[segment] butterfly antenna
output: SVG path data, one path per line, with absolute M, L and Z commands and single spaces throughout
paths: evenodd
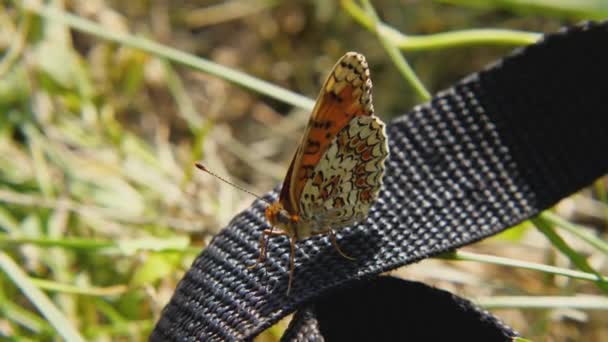
M 195 165 L 197 168 L 207 173 L 228 184 L 232 186 L 237 189 L 238 189 L 255 197 L 271 205 L 272 203 L 258 195 L 234 183 L 227 180 L 211 171 L 205 167 L 202 163 L 196 162 Z

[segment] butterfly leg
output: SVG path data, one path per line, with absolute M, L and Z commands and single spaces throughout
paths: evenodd
M 321 231 L 313 232 L 312 231 L 311 235 L 317 235 L 328 234 L 330 238 L 332 244 L 340 255 L 347 259 L 352 260 L 356 260 L 356 258 L 351 257 L 342 251 L 337 242 L 337 240 L 335 232 L 333 229 L 329 229 Z
M 342 256 L 347 259 L 352 260 L 357 260 L 354 258 L 349 256 L 342 251 L 337 242 L 337 240 L 335 232 L 333 229 L 329 229 L 328 233 L 330 237 L 332 244 L 341 256 Z
M 279 231 L 275 232 L 272 227 L 263 231 L 260 237 L 260 254 L 258 258 L 255 263 L 247 268 L 251 270 L 264 261 L 266 257 L 267 246 L 268 240 L 270 236 L 276 236 L 287 235 L 289 234 L 283 231 Z M 294 236 L 290 236 L 290 265 L 288 285 L 287 291 L 287 295 L 289 295 L 293 280 L 293 276 L 295 269 L 295 243 L 297 239 L 297 235 L 292 235 Z
M 259 256 L 256 261 L 253 265 L 247 267 L 247 269 L 252 269 L 256 267 L 256 266 L 264 261 L 266 257 L 267 245 L 269 237 L 272 236 L 286 235 L 286 233 L 284 232 L 279 231 L 277 232 L 273 231 L 274 227 L 269 228 L 271 229 L 265 229 L 260 237 L 260 252 Z

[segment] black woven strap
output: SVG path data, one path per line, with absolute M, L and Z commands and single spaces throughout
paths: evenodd
M 468 301 L 445 291 L 433 288 L 422 283 L 381 276 L 370 280 L 355 281 L 346 288 L 340 288 L 320 297 L 311 305 L 297 311 L 281 340 L 286 342 L 323 341 L 492 341 L 511 342 L 516 333 L 486 311 L 480 309 Z
M 355 257 L 356 261 L 349 261 L 337 254 L 327 237 L 310 238 L 298 243 L 294 284 L 290 296 L 286 296 L 289 246 L 284 237 L 272 238 L 265 266 L 253 270 L 246 269 L 258 255 L 258 237 L 267 224 L 263 216 L 264 202 L 258 201 L 248 210 L 238 215 L 212 242 L 195 261 L 178 286 L 173 297 L 164 310 L 150 339 L 159 341 L 230 340 L 250 339 L 285 315 L 339 286 L 480 240 L 533 216 L 565 196 L 588 184 L 608 170 L 608 159 L 605 155 L 608 119 L 608 23 L 583 25 L 546 36 L 541 42 L 523 49 L 482 72 L 474 74 L 388 125 L 390 152 L 383 189 L 367 220 L 363 223 L 340 231 L 338 242 L 345 253 Z M 276 192 L 268 195 L 269 199 L 276 199 Z

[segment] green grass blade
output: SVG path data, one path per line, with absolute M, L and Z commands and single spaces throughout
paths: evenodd
M 377 30 L 383 33 L 383 36 L 400 49 L 404 51 L 412 51 L 439 50 L 449 48 L 480 45 L 513 46 L 522 46 L 532 44 L 541 38 L 543 34 L 537 33 L 504 29 L 471 29 L 446 32 L 424 35 L 406 35 L 392 27 L 384 23 L 380 22 L 375 23 L 373 19 L 367 15 L 363 9 L 356 5 L 353 0 L 341 0 L 342 6 L 348 13 L 351 17 L 366 29 L 373 32 Z
M 0 267 L 5 273 L 15 284 L 56 330 L 59 335 L 67 341 L 72 342 L 85 341 L 80 334 L 70 322 L 45 294 L 41 291 L 32 283 L 27 275 L 7 254 L 0 252 Z
M 115 42 L 125 46 L 144 51 L 153 55 L 218 77 L 277 100 L 301 108 L 311 110 L 314 105 L 314 101 L 306 97 L 261 80 L 244 73 L 155 42 L 144 38 L 117 32 L 113 32 L 93 22 L 50 6 L 39 6 L 29 3 L 23 6 L 28 10 L 47 19 L 61 22 L 70 27 L 106 40 Z
M 374 31 L 389 56 L 405 80 L 413 87 L 419 98 L 426 102 L 431 99 L 431 95 L 417 76 L 416 74 L 400 52 L 385 35 L 385 34 L 381 29 L 379 18 L 369 0 L 363 0 L 367 15 L 370 17 L 374 24 Z
M 100 287 L 80 286 L 61 283 L 44 279 L 29 278 L 31 282 L 39 288 L 44 290 L 64 293 L 75 294 L 90 296 L 112 296 L 124 293 L 127 289 L 127 285 L 119 285 L 104 287 Z
M 608 310 L 608 298 L 602 296 L 586 295 L 572 297 L 554 296 L 503 296 L 481 297 L 474 300 L 477 304 L 489 309 L 508 308 L 547 309 L 568 308 L 586 310 Z
M 442 254 L 439 258 L 450 260 L 467 261 L 472 261 L 524 269 L 532 270 L 550 274 L 564 276 L 572 278 L 598 282 L 598 275 L 593 273 L 589 273 L 552 266 L 507 258 L 461 251 L 457 251 L 452 253 Z M 608 285 L 608 278 L 604 276 L 602 281 Z
M 516 46 L 523 46 L 535 43 L 542 37 L 543 34 L 502 29 L 471 29 L 467 30 L 463 30 L 448 32 L 437 33 L 424 36 L 403 36 L 394 42 L 400 49 L 408 51 L 435 50 L 449 48 L 479 45 Z
M 596 236 L 585 231 L 584 228 L 578 225 L 571 223 L 555 214 L 547 211 L 540 214 L 541 218 L 552 225 L 558 227 L 567 231 L 576 236 L 582 240 L 588 243 L 605 254 L 608 254 L 608 243 L 604 241 Z
M 12 302 L 7 297 L 0 296 L 0 317 L 25 328 L 35 333 L 39 336 L 45 334 L 47 335 L 53 332 L 53 330 L 46 321 L 34 313 L 23 308 L 23 306 Z
M 608 283 L 603 276 L 590 266 L 585 258 L 569 246 L 554 230 L 551 226 L 551 223 L 546 220 L 541 216 L 539 216 L 531 220 L 540 232 L 544 234 L 548 238 L 552 245 L 569 258 L 570 261 L 578 268 L 586 272 L 595 274 L 597 277 L 596 284 L 600 289 L 606 293 L 608 293 Z
M 142 251 L 167 252 L 178 252 L 196 254 L 201 253 L 201 248 L 189 246 L 189 239 L 181 237 L 165 238 L 150 238 L 126 239 L 111 241 L 97 240 L 82 238 L 56 238 L 37 237 L 11 236 L 4 234 L 0 234 L 0 246 L 7 245 L 33 244 L 42 247 L 55 247 L 93 252 L 101 250 L 109 254 L 113 253 L 121 255 L 133 255 L 137 252 Z
M 474 0 L 434 0 L 440 2 L 465 7 L 489 10 L 494 11 L 505 10 L 528 15 L 541 15 L 544 17 L 554 16 L 552 17 L 589 20 L 604 20 L 608 15 L 608 3 L 603 0 L 504 0 L 496 1 Z

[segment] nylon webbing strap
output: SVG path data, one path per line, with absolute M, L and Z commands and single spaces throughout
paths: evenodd
M 308 307 L 299 309 L 292 319 L 288 328 L 280 340 L 285 342 L 324 341 L 473 341 L 512 342 L 516 333 L 485 310 L 480 309 L 469 301 L 445 291 L 431 287 L 425 284 L 384 276 L 379 276 L 372 279 L 352 282 L 348 287 L 337 289 L 321 297 Z
M 348 261 L 337 253 L 327 237 L 315 237 L 298 242 L 293 289 L 286 297 L 289 247 L 286 237 L 272 238 L 264 267 L 247 270 L 259 253 L 258 239 L 263 229 L 268 227 L 263 216 L 264 203 L 257 200 L 250 209 L 238 215 L 199 256 L 179 284 L 170 302 L 165 308 L 151 338 L 160 341 L 235 340 L 250 339 L 279 319 L 337 287 L 477 241 L 529 218 L 608 171 L 608 159 L 605 154 L 608 127 L 608 24 L 587 24 L 547 36 L 543 41 L 519 51 L 484 71 L 474 74 L 388 125 L 390 154 L 381 194 L 365 222 L 339 231 L 338 242 L 345 253 L 354 257 L 357 261 Z M 275 191 L 266 198 L 277 199 Z

